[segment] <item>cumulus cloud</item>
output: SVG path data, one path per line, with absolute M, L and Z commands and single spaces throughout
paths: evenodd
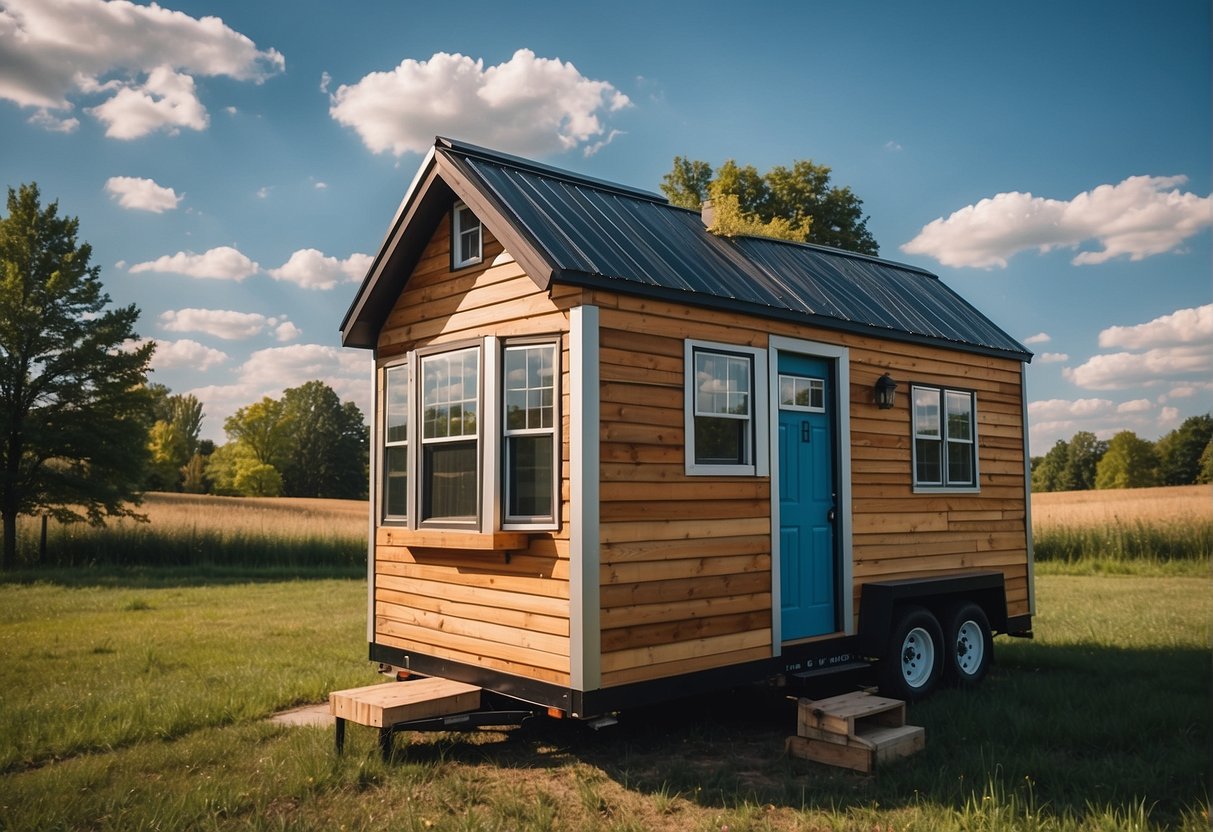
M 528 49 L 520 49 L 506 62 L 485 68 L 484 61 L 459 54 L 436 53 L 427 60 L 406 59 L 391 71 L 370 73 L 354 84 L 340 85 L 330 98 L 330 115 L 340 123 L 354 129 L 372 152 L 399 155 L 409 152 L 425 153 L 436 134 L 456 136 L 521 154 L 541 155 L 568 150 L 595 140 L 607 133 L 602 116 L 630 106 L 629 98 L 608 82 L 584 77 L 571 62 L 538 57 Z
M 71 133 L 79 128 L 79 120 L 73 117 L 61 118 L 52 114 L 47 108 L 40 108 L 28 119 L 29 123 L 51 132 Z
M 141 5 L 125 0 L 6 0 L 0 11 L 0 97 L 24 106 L 69 112 L 75 108 L 74 98 L 104 98 L 101 103 L 87 110 L 107 125 L 106 135 L 127 140 L 156 130 L 205 129 L 207 113 L 196 94 L 194 76 L 222 76 L 259 83 L 285 68 L 284 58 L 276 49 L 259 50 L 252 40 L 211 16 L 197 18 L 153 4 Z M 38 122 L 49 129 L 61 129 L 76 119 L 50 116 Z
M 161 186 L 151 179 L 121 176 L 115 176 L 108 179 L 105 184 L 105 189 L 122 208 L 160 213 L 175 209 L 183 197 L 175 192 L 173 188 Z
M 256 350 L 234 373 L 232 384 L 204 386 L 187 391 L 203 401 L 210 425 L 219 425 L 237 409 L 266 396 L 279 397 L 284 389 L 298 386 L 316 378 L 326 383 L 345 401 L 354 401 L 366 416 L 371 413 L 370 361 L 364 353 L 316 344 L 300 344 Z
M 1055 399 L 1031 402 L 1028 407 L 1030 446 L 1033 454 L 1042 454 L 1058 440 L 1068 440 L 1079 431 L 1089 431 L 1104 440 L 1123 430 L 1131 430 L 1142 435 L 1154 435 L 1174 427 L 1179 413 L 1173 408 L 1158 408 L 1147 399 L 1135 399 L 1119 403 L 1103 398 L 1083 398 L 1075 400 Z
M 357 282 L 361 280 L 371 265 L 373 258 L 367 254 L 355 253 L 343 260 L 328 256 L 319 250 L 308 248 L 295 251 L 282 266 L 268 270 L 268 274 L 276 280 L 291 282 L 305 289 L 324 290 L 330 289 L 343 282 Z
M 1074 265 L 1098 264 L 1124 255 L 1135 261 L 1177 249 L 1187 239 L 1213 223 L 1213 198 L 1179 190 L 1188 177 L 1131 176 L 1117 185 L 1104 184 L 1064 201 L 1033 196 L 1029 193 L 1005 192 L 968 206 L 924 226 L 917 236 L 900 247 L 905 253 L 929 255 L 948 267 L 1005 267 L 1010 256 L 1032 248 L 1043 253 L 1059 247 L 1070 248 L 1093 242 L 1103 248 L 1081 251 L 1071 260 Z
M 258 264 L 233 247 L 224 246 L 211 249 L 201 254 L 189 252 L 179 252 L 173 255 L 165 255 L 155 260 L 132 265 L 128 271 L 133 274 L 147 272 L 172 273 L 196 278 L 217 279 L 240 281 L 256 273 L 259 269 Z
M 160 327 L 166 331 L 177 332 L 201 332 L 227 340 L 242 340 L 269 331 L 274 333 L 278 340 L 288 340 L 301 332 L 286 318 L 266 316 L 258 313 L 213 309 L 187 308 L 166 311 L 159 316 Z
M 1101 347 L 1112 348 L 1121 347 L 1122 351 L 1095 355 L 1079 366 L 1062 370 L 1064 377 L 1083 389 L 1100 390 L 1124 389 L 1136 385 L 1154 386 L 1158 384 L 1183 382 L 1191 377 L 1206 378 L 1213 374 L 1213 303 L 1201 307 L 1182 309 L 1141 324 L 1109 327 L 1100 332 L 1098 342 Z
M 1051 341 L 1051 336 L 1043 332 L 1041 332 L 1023 339 L 1023 345 L 1031 345 L 1043 343 L 1047 343 Z
M 223 352 L 190 339 L 172 341 L 156 339 L 157 347 L 151 365 L 156 369 L 192 368 L 198 370 L 206 370 L 229 361 L 229 356 Z
M 1104 329 L 1099 335 L 1099 347 L 1137 349 L 1199 343 L 1213 346 L 1213 303 L 1198 307 L 1178 310 L 1172 314 L 1161 316 L 1145 323 L 1129 326 L 1115 326 Z
M 1036 357 L 1041 364 L 1050 363 L 1059 363 L 1068 361 L 1070 357 L 1067 353 L 1049 352 L 1045 352 Z

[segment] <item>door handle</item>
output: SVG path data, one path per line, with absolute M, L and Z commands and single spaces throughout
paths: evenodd
M 832 507 L 828 510 L 827 517 L 827 522 L 834 523 L 836 519 L 836 508 Z

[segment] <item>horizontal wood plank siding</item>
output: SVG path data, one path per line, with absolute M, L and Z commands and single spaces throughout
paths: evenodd
M 444 544 L 431 547 L 392 544 L 391 526 L 377 528 L 375 554 L 374 632 L 378 644 L 558 685 L 570 684 L 569 537 L 569 415 L 568 309 L 580 303 L 581 291 L 542 292 L 485 227 L 482 264 L 450 272 L 449 217 L 438 228 L 381 331 L 377 355 L 386 357 L 422 347 L 493 335 L 501 338 L 561 334 L 561 522 L 558 531 L 526 531 L 526 548 L 507 552 L 458 548 L 455 535 L 445 542 L 440 531 L 425 534 L 424 541 Z
M 1005 574 L 1010 615 L 1028 612 L 1020 363 L 1015 361 L 832 331 L 596 291 L 589 300 L 601 309 L 601 551 L 603 684 L 613 686 L 770 656 L 771 547 L 769 477 L 686 477 L 682 356 L 686 338 L 765 348 L 771 334 L 846 346 L 850 356 L 850 385 L 854 606 L 857 613 L 860 588 L 867 581 L 936 576 L 977 569 L 999 570 Z M 980 483 L 979 493 L 912 493 L 909 387 L 914 382 L 971 390 L 976 393 Z M 886 371 L 900 383 L 895 409 L 880 411 L 872 401 L 872 385 Z

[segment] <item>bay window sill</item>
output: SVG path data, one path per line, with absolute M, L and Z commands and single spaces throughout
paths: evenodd
M 527 532 L 501 532 L 485 533 L 446 529 L 414 529 L 381 526 L 377 530 L 377 544 L 425 548 L 488 551 L 514 551 L 527 549 L 531 535 Z

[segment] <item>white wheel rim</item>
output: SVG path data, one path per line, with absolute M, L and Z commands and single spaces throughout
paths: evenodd
M 955 647 L 956 653 L 956 663 L 959 670 L 966 675 L 973 675 L 978 672 L 984 662 L 985 642 L 980 626 L 974 620 L 966 620 L 958 629 Z
M 935 646 L 929 632 L 921 627 L 915 627 L 906 634 L 901 651 L 901 669 L 903 677 L 908 686 L 915 688 L 923 686 L 930 677 L 935 666 Z

